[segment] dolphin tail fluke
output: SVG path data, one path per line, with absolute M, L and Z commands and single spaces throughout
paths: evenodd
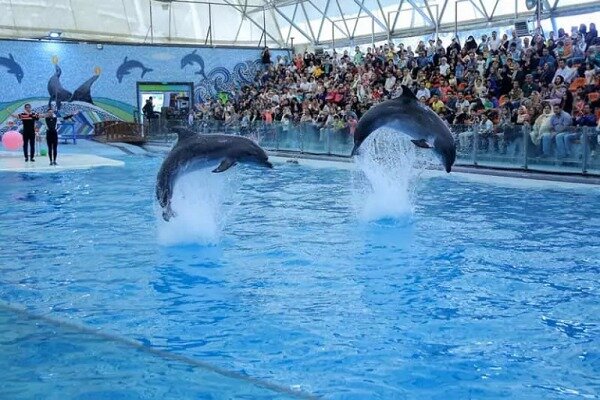
M 225 158 L 219 165 L 219 166 L 211 172 L 216 173 L 224 172 L 236 164 L 235 160 L 231 158 Z
M 172 209 L 170 204 L 168 204 L 164 209 L 162 213 L 163 220 L 167 222 L 169 222 L 171 218 L 175 217 L 176 215 L 174 211 Z
M 147 72 L 150 72 L 154 70 L 150 68 L 143 68 L 143 70 L 141 76 L 143 78 Z

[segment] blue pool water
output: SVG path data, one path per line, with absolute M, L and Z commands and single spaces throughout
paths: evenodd
M 548 399 L 599 398 L 600 388 L 600 220 L 598 188 L 560 188 L 558 183 L 501 185 L 451 175 L 421 179 L 416 187 L 413 218 L 365 220 L 357 208 L 357 172 L 279 163 L 271 172 L 240 165 L 226 179 L 237 183 L 235 190 L 219 187 L 219 215 L 226 223 L 209 229 L 213 245 L 161 246 L 165 227 L 158 223 L 153 199 L 155 176 L 162 158 L 128 157 L 124 168 L 109 168 L 53 174 L 0 174 L 0 233 L 0 302 L 25 307 L 30 313 L 71 322 L 137 342 L 143 346 L 199 361 L 256 380 L 330 399 Z M 135 349 L 119 350 L 121 345 L 4 310 L 0 314 L 0 353 L 9 357 L 0 357 L 0 398 L 33 398 L 28 391 L 62 390 L 63 398 L 168 398 L 147 389 L 150 383 L 173 388 L 177 398 L 263 398 L 247 390 L 232 391 L 227 377 L 210 389 L 212 396 L 203 397 L 197 389 L 211 372 L 185 367 Z M 103 387 L 81 393 L 90 376 L 103 377 L 123 390 L 117 394 Z M 202 221 L 187 221 L 185 226 L 165 234 L 177 240 L 196 234 Z M 128 375 L 109 373 L 120 364 Z M 30 370 L 22 362 L 35 354 Z

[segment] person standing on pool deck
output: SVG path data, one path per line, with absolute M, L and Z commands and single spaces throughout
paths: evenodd
M 47 128 L 46 134 L 46 138 L 48 149 L 48 154 L 50 161 L 50 165 L 57 165 L 56 161 L 58 144 L 58 135 L 57 128 L 58 118 L 54 112 L 53 108 L 50 106 L 46 115 L 45 121 Z M 79 112 L 78 110 L 74 113 L 61 118 L 62 120 L 66 120 L 71 118 Z
M 22 133 L 23 137 L 23 150 L 26 163 L 29 161 L 34 162 L 35 150 L 35 122 L 40 119 L 40 115 L 31 111 L 31 106 L 29 103 L 24 105 L 24 112 L 17 115 L 11 114 L 12 118 L 17 118 L 21 120 L 23 125 Z M 29 148 L 30 152 L 28 157 L 27 149 L 29 143 Z

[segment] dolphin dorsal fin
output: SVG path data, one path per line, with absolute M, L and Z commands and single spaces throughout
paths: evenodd
M 408 99 L 414 99 L 415 101 L 419 101 L 418 100 L 414 93 L 405 85 L 401 85 L 402 89 L 402 93 L 401 97 Z
M 194 137 L 198 134 L 197 133 L 183 126 L 178 126 L 173 128 L 173 131 L 177 133 L 178 137 L 178 139 L 177 144 L 189 138 Z
M 195 50 L 193 50 L 192 54 L 196 54 L 197 50 L 196 48 Z

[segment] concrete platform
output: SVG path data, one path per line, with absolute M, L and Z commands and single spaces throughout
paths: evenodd
M 21 154 L 20 156 L 0 154 L 0 172 L 16 172 L 39 173 L 54 173 L 69 170 L 77 170 L 108 166 L 111 167 L 120 167 L 126 164 L 122 161 L 108 158 L 90 154 L 69 154 L 59 155 L 57 161 L 58 165 L 54 166 L 49 166 L 49 160 L 47 156 L 41 156 L 37 157 L 35 162 L 26 162 Z

